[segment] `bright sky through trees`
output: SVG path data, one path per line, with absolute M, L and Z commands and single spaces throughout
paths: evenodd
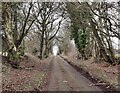
M 53 46 L 53 52 L 54 56 L 56 56 L 58 52 L 58 46 L 54 45 L 56 46 Z

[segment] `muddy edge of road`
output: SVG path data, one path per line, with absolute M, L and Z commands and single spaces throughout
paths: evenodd
M 72 61 L 70 61 L 66 58 L 65 58 L 62 56 L 60 56 L 61 58 L 70 64 L 73 68 L 79 72 L 84 76 L 95 84 L 99 82 L 97 81 L 100 81 L 100 83 L 104 83 L 106 84 L 95 85 L 102 89 L 105 93 L 120 93 L 119 90 L 114 87 L 107 82 L 103 81 L 98 78 L 94 77 L 90 74 L 88 74 L 90 73 L 86 71 L 82 68 L 75 65 L 70 62 Z

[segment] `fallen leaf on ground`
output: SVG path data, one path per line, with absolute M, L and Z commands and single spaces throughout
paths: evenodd
M 91 84 L 88 86 L 94 86 L 101 85 L 105 85 L 105 83 L 97 83 L 95 84 Z

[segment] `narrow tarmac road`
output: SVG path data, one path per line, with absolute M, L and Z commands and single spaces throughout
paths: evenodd
M 46 91 L 102 91 L 99 87 L 95 86 L 89 86 L 94 83 L 91 82 L 91 81 L 86 78 L 81 74 L 77 71 L 70 65 L 60 57 L 58 56 L 56 56 L 53 58 L 51 70 L 51 74 L 49 78 L 49 83 L 48 83 Z

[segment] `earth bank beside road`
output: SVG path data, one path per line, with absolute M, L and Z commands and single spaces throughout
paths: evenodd
M 108 91 L 108 92 L 112 91 L 112 93 L 116 92 L 115 93 L 119 91 L 118 80 L 118 66 L 108 66 L 108 64 L 102 63 L 104 64 L 100 63 L 96 63 L 91 60 L 89 60 L 85 61 L 76 59 L 71 57 L 65 56 L 62 55 L 61 57 L 66 61 L 78 71 L 81 73 L 95 84 L 91 85 L 92 86 L 96 86 L 94 85 L 101 87 L 104 91 Z
M 25 92 L 30 91 L 40 91 L 40 90 L 39 86 L 40 87 L 42 86 L 44 82 L 43 82 L 46 77 L 48 71 L 49 71 L 50 64 L 49 60 L 50 61 L 52 57 L 46 58 L 48 59 L 41 60 L 37 57 L 33 55 L 29 54 L 27 54 L 20 63 L 20 68 L 16 69 L 12 68 L 7 62 L 6 64 L 6 60 L 3 60 L 2 69 L 2 92 L 4 93 L 8 92 L 9 93 L 11 90 L 14 93 L 17 91 Z

